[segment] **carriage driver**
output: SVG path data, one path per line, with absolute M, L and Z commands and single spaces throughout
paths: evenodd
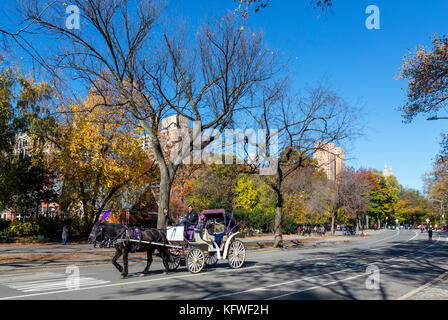
M 188 212 L 185 218 L 184 217 L 180 224 L 185 226 L 185 230 L 188 229 L 189 226 L 194 225 L 194 226 L 198 224 L 198 215 L 191 205 L 189 205 L 188 208 Z

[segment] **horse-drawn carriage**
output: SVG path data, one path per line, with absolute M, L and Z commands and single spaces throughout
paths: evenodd
M 231 268 L 239 268 L 243 266 L 246 256 L 244 244 L 235 238 L 237 234 L 238 225 L 233 217 L 228 215 L 224 209 L 203 210 L 197 225 L 185 227 L 181 226 L 168 227 L 166 234 L 163 230 L 153 229 L 139 229 L 119 224 L 107 223 L 105 220 L 112 210 L 106 211 L 101 218 L 94 226 L 89 237 L 89 242 L 94 242 L 100 237 L 113 242 L 117 252 L 111 261 L 121 273 L 122 278 L 128 275 L 128 254 L 132 252 L 147 252 L 147 264 L 141 275 L 146 275 L 152 262 L 152 255 L 156 249 L 162 258 L 166 272 L 176 270 L 181 263 L 185 263 L 189 271 L 193 273 L 199 273 L 205 265 L 212 267 L 221 259 L 227 259 Z M 218 220 L 222 221 L 220 234 L 213 231 L 213 224 Z M 123 254 L 124 268 L 117 263 L 118 258 Z
M 172 258 L 169 264 L 169 270 L 176 270 L 181 263 L 185 262 L 187 269 L 192 273 L 198 273 L 203 269 L 205 265 L 212 267 L 221 259 L 227 259 L 230 267 L 237 269 L 243 266 L 246 256 L 244 244 L 235 238 L 237 234 L 238 225 L 232 216 L 229 216 L 224 209 L 216 209 L 203 211 L 196 226 L 189 226 L 186 231 L 184 226 L 175 226 L 167 228 L 167 238 L 170 244 L 177 244 L 177 247 L 170 246 L 170 251 Z M 213 234 L 213 221 L 219 220 L 224 226 L 223 234 Z

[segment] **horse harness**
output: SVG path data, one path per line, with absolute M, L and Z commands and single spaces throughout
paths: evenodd
M 126 235 L 126 239 L 138 240 L 138 241 L 137 245 L 132 245 L 131 248 L 131 252 L 135 252 L 135 250 L 140 248 L 140 245 L 143 238 L 142 234 L 142 230 L 138 228 L 132 228 L 132 230 L 126 225 L 124 225 L 122 226 L 124 230 L 120 235 L 121 236 L 124 232 Z

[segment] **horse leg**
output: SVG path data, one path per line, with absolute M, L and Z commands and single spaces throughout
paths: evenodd
M 171 257 L 170 253 L 167 248 L 168 247 L 164 247 L 161 251 L 161 255 L 163 262 L 164 268 L 165 266 L 165 272 L 163 273 L 168 274 L 169 272 L 169 265 L 170 257 Z
M 141 276 L 145 276 L 146 273 L 148 273 L 148 271 L 153 260 L 153 254 L 154 250 L 153 248 L 149 248 L 147 251 L 147 264 L 145 268 L 140 275 Z
M 122 279 L 127 277 L 128 273 L 128 253 L 129 251 L 127 247 L 125 245 L 123 252 L 123 259 L 124 269 L 120 276 Z
M 115 255 L 112 260 L 113 265 L 115 266 L 120 273 L 123 271 L 123 268 L 117 261 L 122 254 L 122 250 L 117 248 L 116 247 L 116 251 Z

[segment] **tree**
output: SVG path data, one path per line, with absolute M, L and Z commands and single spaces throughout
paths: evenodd
M 238 8 L 235 10 L 241 15 L 246 18 L 249 14 L 252 8 L 255 13 L 259 12 L 260 10 L 270 6 L 270 0 L 232 0 L 239 3 Z M 332 8 L 333 4 L 333 0 L 305 0 L 314 9 L 320 8 L 323 11 L 325 11 Z
M 258 127 L 267 132 L 276 127 L 278 133 L 275 136 L 281 151 L 278 159 L 271 159 L 267 147 L 258 159 L 260 165 L 270 161 L 269 166 L 275 171 L 269 176 L 263 176 L 266 182 L 270 186 L 276 197 L 276 207 L 274 231 L 275 235 L 274 247 L 282 246 L 282 230 L 281 226 L 283 217 L 282 213 L 284 202 L 284 183 L 300 168 L 309 166 L 313 153 L 318 150 L 323 150 L 331 142 L 342 142 L 349 138 L 353 138 L 356 134 L 355 115 L 354 109 L 328 87 L 322 84 L 309 88 L 306 95 L 302 97 L 293 97 L 283 94 L 284 81 L 270 86 L 270 89 L 265 91 L 260 103 L 263 107 L 261 114 L 257 116 L 253 111 L 248 110 L 253 116 Z M 268 147 L 271 143 L 271 137 L 267 133 L 266 138 Z
M 344 211 L 350 220 L 356 220 L 358 225 L 360 220 L 362 222 L 362 226 L 364 229 L 364 217 L 368 210 L 369 202 L 369 195 L 371 187 L 371 183 L 368 170 L 364 169 L 360 169 L 356 170 L 352 167 L 347 167 L 342 173 L 338 175 L 336 184 L 338 195 L 338 202 L 337 209 Z
M 190 151 L 197 142 L 201 151 L 215 139 L 235 118 L 239 112 L 238 104 L 248 100 L 254 92 L 255 85 L 269 79 L 275 72 L 275 55 L 266 49 L 261 36 L 253 32 L 241 31 L 241 23 L 229 16 L 202 27 L 198 32 L 194 40 L 189 39 L 180 27 L 171 33 L 154 28 L 163 10 L 151 0 L 137 1 L 116 1 L 108 0 L 96 1 L 78 0 L 71 2 L 83 12 L 84 28 L 88 32 L 79 32 L 61 27 L 58 7 L 50 6 L 43 15 L 40 0 L 30 1 L 24 9 L 26 18 L 33 23 L 34 31 L 54 35 L 63 48 L 61 52 L 56 52 L 53 67 L 60 72 L 66 71 L 65 76 L 74 76 L 83 84 L 94 87 L 98 96 L 107 97 L 112 90 L 118 99 L 108 102 L 103 100 L 102 105 L 109 107 L 120 107 L 127 111 L 133 122 L 138 124 L 150 137 L 151 148 L 159 169 L 160 185 L 158 227 L 163 229 L 166 225 L 170 200 L 170 191 L 181 161 L 171 159 L 169 150 L 165 148 L 160 138 L 161 120 L 166 115 L 179 115 L 199 124 L 193 135 Z M 205 128 L 214 132 L 208 140 L 203 140 L 198 136 Z
M 424 175 L 424 191 L 427 195 L 427 199 L 437 199 L 446 203 L 448 199 L 448 162 L 445 160 L 447 159 L 445 154 L 446 150 L 444 147 L 441 154 L 438 154 L 434 162 L 432 171 Z M 426 213 L 431 215 L 431 219 L 436 216 L 440 215 L 440 206 L 439 202 L 434 201 L 430 201 L 428 206 L 429 211 Z M 443 209 L 447 210 L 446 207 Z
M 401 188 L 399 196 L 399 200 L 396 202 L 394 210 L 395 214 L 395 218 L 399 220 L 400 224 L 407 224 L 411 225 L 416 226 L 424 221 L 428 213 L 428 201 L 422 196 L 418 190 L 409 189 Z M 436 213 L 440 214 L 440 207 L 437 202 L 438 209 Z
M 295 222 L 300 225 L 315 225 L 327 223 L 337 199 L 334 187 L 334 182 L 329 180 L 316 166 L 315 161 L 310 161 L 308 166 L 300 168 L 293 173 L 290 178 L 286 180 L 284 184 L 285 192 L 285 202 L 284 211 L 285 215 L 293 217 Z
M 274 208 L 273 203 L 274 198 L 271 193 L 269 185 L 262 179 L 258 176 L 249 174 L 240 174 L 237 178 L 235 184 L 233 191 L 234 191 L 234 204 L 236 208 L 241 208 L 247 210 L 262 210 L 266 212 L 273 211 Z
M 52 173 L 48 171 L 43 167 L 33 163 L 29 152 L 34 142 L 33 133 L 46 122 L 53 121 L 45 112 L 51 100 L 52 89 L 46 82 L 35 83 L 33 79 L 24 75 L 17 69 L 11 67 L 3 68 L 4 61 L 0 59 L 2 65 L 0 71 L 0 202 L 0 210 L 9 209 L 18 214 L 26 215 L 33 212 L 37 213 L 42 201 L 48 202 L 54 198 Z
M 207 209 L 217 209 L 222 208 L 229 212 L 233 211 L 234 191 L 234 185 L 238 175 L 238 165 L 213 164 L 211 165 L 198 165 L 198 167 L 188 181 L 185 181 L 182 195 L 187 203 L 193 205 L 197 210 L 201 211 Z
M 435 113 L 441 109 L 445 108 L 448 97 L 448 37 L 434 35 L 432 42 L 433 47 L 430 49 L 423 46 L 418 46 L 414 52 L 410 52 L 404 59 L 399 77 L 408 80 L 407 97 L 408 101 L 406 102 L 405 106 L 401 108 L 403 117 L 409 123 L 418 113 Z
M 93 108 L 99 98 L 90 94 L 84 104 L 66 106 L 69 111 L 64 120 L 59 124 L 58 135 L 50 139 L 54 142 L 49 166 L 58 174 L 62 183 L 59 202 L 63 211 L 74 207 L 81 202 L 86 225 L 92 221 L 96 221 L 102 212 L 108 208 L 123 209 L 123 203 L 136 203 L 141 192 L 157 177 L 154 163 L 150 161 L 141 146 L 140 136 L 143 130 L 127 124 L 124 120 L 126 116 L 122 109 L 113 109 L 100 106 Z M 39 157 L 44 160 L 49 158 Z

